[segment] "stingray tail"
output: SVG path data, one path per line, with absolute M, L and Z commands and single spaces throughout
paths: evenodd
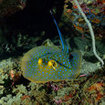
M 50 10 L 51 15 L 55 24 L 60 38 L 62 45 L 62 49 L 65 53 L 69 53 L 69 49 L 67 43 L 62 35 L 62 34 L 59 28 L 55 18 L 54 17 L 53 12 Z

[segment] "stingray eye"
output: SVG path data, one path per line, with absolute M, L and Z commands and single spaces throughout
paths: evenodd
M 48 62 L 48 66 L 54 67 L 52 68 L 55 69 L 56 69 L 57 65 L 57 62 L 53 60 L 51 60 Z
M 38 63 L 40 66 L 43 62 L 43 59 L 41 58 L 39 58 Z

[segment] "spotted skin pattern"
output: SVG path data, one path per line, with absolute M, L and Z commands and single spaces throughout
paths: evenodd
M 55 81 L 55 82 L 57 81 L 71 79 L 75 78 L 79 75 L 81 59 L 81 55 L 80 52 L 74 52 L 72 53 L 73 57 L 72 59 L 69 59 L 69 55 L 64 53 L 64 52 L 57 47 L 45 46 L 38 46 L 40 47 L 36 47 L 27 52 L 22 59 L 21 68 L 23 72 L 23 76 L 29 80 L 36 83 L 44 83 L 50 81 Z M 54 60 L 57 64 L 57 66 L 53 68 L 53 67 L 48 65 L 48 63 L 50 60 Z M 40 58 L 44 60 L 43 61 L 42 64 L 38 64 L 38 61 Z

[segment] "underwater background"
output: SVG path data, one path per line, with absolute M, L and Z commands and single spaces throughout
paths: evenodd
M 59 0 L 0 0 L 0 105 L 105 105 L 105 50 L 105 0 L 77 0 Z M 78 3 L 83 12 L 81 13 L 79 8 Z

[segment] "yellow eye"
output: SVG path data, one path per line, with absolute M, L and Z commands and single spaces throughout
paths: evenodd
M 57 64 L 57 62 L 53 60 L 51 60 L 48 62 L 48 66 L 54 67 L 52 68 L 55 70 L 56 70 Z
M 43 59 L 41 58 L 39 58 L 38 63 L 40 66 L 43 62 Z

